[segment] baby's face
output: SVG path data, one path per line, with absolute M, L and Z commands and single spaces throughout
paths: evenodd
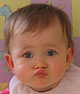
M 11 54 L 9 58 L 11 59 L 11 63 L 14 63 L 10 65 L 11 69 L 12 70 L 14 74 L 16 74 L 19 79 L 25 84 L 29 86 L 33 89 L 39 91 L 46 91 L 58 85 L 59 82 L 63 76 L 67 67 L 68 59 L 67 61 L 68 51 L 67 46 L 65 42 L 65 40 L 62 29 L 59 22 L 56 23 L 54 27 L 50 27 L 45 29 L 45 30 L 38 34 L 35 33 L 37 32 L 31 33 L 33 32 L 27 32 L 17 37 L 15 37 L 13 49 L 11 50 Z

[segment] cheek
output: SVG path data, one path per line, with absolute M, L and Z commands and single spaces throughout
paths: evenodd
M 31 70 L 29 66 L 27 65 L 17 65 L 19 66 L 15 66 L 15 75 L 21 80 L 23 80 L 26 79 L 24 78 L 29 79 L 30 73 L 31 75 L 30 70 Z
M 27 72 L 29 72 L 30 68 L 30 64 L 26 62 L 23 58 L 13 61 L 16 62 L 14 64 L 15 74 L 19 74 L 20 75 L 21 74 L 22 75 Z
M 64 65 L 60 64 L 55 64 L 55 69 L 56 73 L 60 73 L 64 72 Z
M 62 64 L 59 62 L 57 63 L 55 63 L 52 67 L 51 65 L 51 70 L 54 75 L 52 76 L 58 77 L 62 77 L 64 75 L 65 69 L 64 64 Z

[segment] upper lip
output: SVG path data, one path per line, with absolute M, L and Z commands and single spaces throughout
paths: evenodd
M 34 74 L 35 75 L 41 74 L 45 75 L 49 74 L 43 69 L 37 69 Z

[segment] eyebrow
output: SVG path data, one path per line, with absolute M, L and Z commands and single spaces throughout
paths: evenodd
M 52 44 L 45 44 L 44 46 L 51 47 L 55 47 L 53 48 L 59 49 L 59 47 Z
M 42 46 L 47 47 L 52 47 L 57 50 L 59 50 L 59 47 L 55 46 L 52 44 L 45 44 Z M 30 48 L 34 48 L 34 46 L 30 45 L 29 45 L 25 47 L 20 49 L 20 50 L 24 50 Z
M 30 45 L 28 46 L 26 46 L 22 48 L 20 49 L 23 50 L 30 48 L 33 48 L 35 46 Z

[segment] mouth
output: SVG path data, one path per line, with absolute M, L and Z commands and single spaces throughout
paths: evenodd
M 39 78 L 42 78 L 48 75 L 48 73 L 43 69 L 39 69 L 35 71 L 34 75 Z

